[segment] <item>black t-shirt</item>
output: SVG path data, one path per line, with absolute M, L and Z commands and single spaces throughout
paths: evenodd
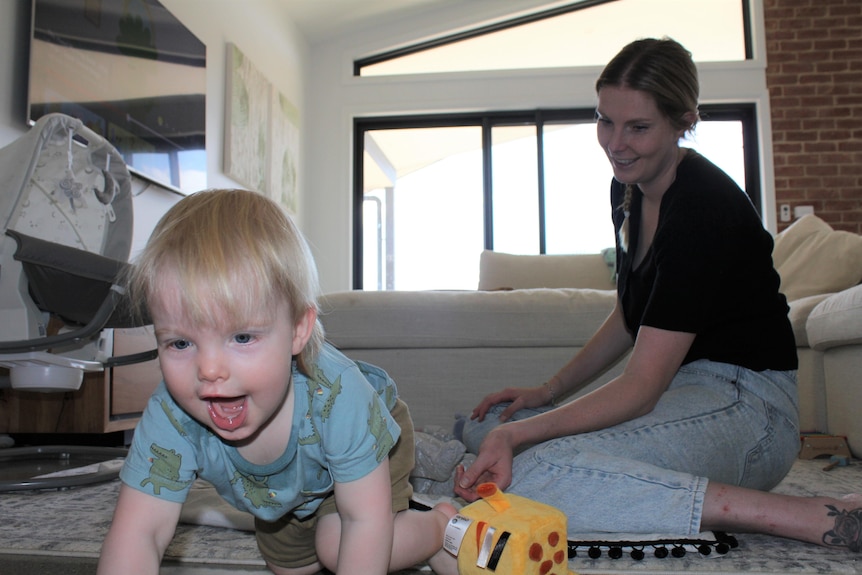
M 635 186 L 630 209 L 629 252 L 621 250 L 617 232 L 618 292 L 628 329 L 635 337 L 640 325 L 697 334 L 683 363 L 703 359 L 743 366 L 756 371 L 796 369 L 798 364 L 795 341 L 787 314 L 789 309 L 784 295 L 779 292 L 780 278 L 772 263 L 773 240 L 762 224 L 750 200 L 731 178 L 701 155 L 690 149 L 677 170 L 676 179 L 662 198 L 658 225 L 651 247 L 636 270 L 632 270 L 632 257 L 637 248 L 642 195 Z M 615 180 L 610 187 L 614 226 L 618 233 L 624 217 L 620 208 L 626 187 Z

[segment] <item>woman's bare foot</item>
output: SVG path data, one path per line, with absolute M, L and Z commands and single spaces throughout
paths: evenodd
M 428 564 L 437 575 L 458 575 L 457 559 L 442 547 L 435 555 L 428 559 Z M 457 509 L 452 505 L 448 503 L 439 503 L 432 508 L 432 512 L 436 512 L 441 514 L 444 520 L 441 526 L 444 531 L 446 526 L 451 518 L 457 513 Z

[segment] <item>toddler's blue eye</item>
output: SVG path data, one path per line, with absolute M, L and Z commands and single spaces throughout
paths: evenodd
M 190 347 L 190 342 L 186 340 L 176 340 L 171 343 L 171 347 L 177 350 L 184 350 Z
M 234 336 L 236 342 L 242 344 L 246 344 L 251 342 L 253 338 L 250 334 L 242 333 L 243 334 L 238 334 Z

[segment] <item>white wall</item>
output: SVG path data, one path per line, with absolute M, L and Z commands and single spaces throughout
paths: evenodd
M 346 290 L 352 287 L 352 122 L 355 117 L 383 115 L 587 106 L 595 106 L 594 81 L 601 69 L 568 69 L 458 74 L 389 78 L 377 77 L 359 78 L 352 76 L 353 60 L 423 38 L 486 22 L 516 8 L 523 9 L 560 3 L 537 0 L 471 0 L 414 16 L 402 22 L 388 22 L 312 47 L 307 100 L 305 137 L 306 153 L 303 216 L 306 232 L 316 256 L 324 291 Z M 765 86 L 762 5 L 761 0 L 751 0 L 755 23 L 754 38 L 755 60 L 742 66 L 714 64 L 700 67 L 702 103 L 748 100 L 757 104 L 761 120 L 760 137 L 764 194 L 763 201 L 765 223 L 775 226 L 768 93 Z
M 226 47 L 227 42 L 235 43 L 266 77 L 302 111 L 304 104 L 304 85 L 308 56 L 307 43 L 276 0 L 161 0 L 164 6 L 188 27 L 207 47 L 207 109 L 206 114 L 208 187 L 235 187 L 239 185 L 223 174 L 223 154 Z M 27 55 L 30 30 L 30 0 L 0 0 L 0 51 L 9 56 L 0 60 L 0 147 L 12 142 L 27 130 L 26 117 Z M 161 213 L 181 196 L 142 181 L 136 181 L 132 193 L 143 192 L 135 200 L 136 219 L 133 252 L 142 245 Z

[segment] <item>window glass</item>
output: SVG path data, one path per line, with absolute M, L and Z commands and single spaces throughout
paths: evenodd
M 543 138 L 544 148 L 546 254 L 599 253 L 602 249 L 614 246 L 614 232 L 611 218 L 608 194 L 613 173 L 605 154 L 596 141 L 596 127 L 594 121 L 568 124 L 546 125 Z
M 478 281 L 478 262 L 482 249 L 519 254 L 597 253 L 615 244 L 608 190 L 613 174 L 606 157 L 596 141 L 595 123 L 584 119 L 543 123 L 495 124 L 493 117 L 474 118 L 475 125 L 432 126 L 397 129 L 370 129 L 364 132 L 362 221 L 360 233 L 362 247 L 361 276 L 364 290 L 476 289 Z M 695 148 L 725 171 L 745 190 L 746 160 L 743 119 L 719 119 L 699 121 L 694 133 L 681 140 L 681 145 Z M 483 179 L 483 124 L 490 129 L 491 180 L 487 186 Z M 464 122 L 460 117 L 432 120 L 441 124 Z M 585 118 L 585 111 L 572 111 L 570 117 Z M 538 163 L 540 140 L 542 165 Z
M 694 131 L 681 140 L 680 145 L 694 148 L 724 170 L 737 184 L 741 189 L 746 190 L 745 157 L 745 144 L 743 134 L 743 122 L 734 120 L 726 121 L 699 121 Z
M 524 126 L 496 126 L 492 128 L 492 146 L 491 150 L 492 174 L 491 186 L 492 194 L 493 249 L 500 252 L 520 254 L 535 254 L 540 248 L 539 223 L 539 208 L 536 125 Z
M 618 51 L 620 46 L 638 38 L 670 36 L 688 48 L 697 62 L 722 61 L 738 61 L 747 59 L 743 0 L 617 0 L 571 11 L 508 28 L 495 27 L 477 30 L 474 36 L 448 43 L 443 38 L 427 47 L 415 46 L 416 51 L 390 57 L 384 54 L 356 63 L 357 75 L 375 76 L 492 70 L 594 66 L 604 66 Z
M 478 283 L 478 258 L 484 246 L 482 162 L 482 132 L 479 126 L 460 127 L 456 126 L 369 131 L 365 133 L 363 222 L 362 229 L 362 267 L 363 287 L 370 290 L 381 289 L 409 290 L 420 289 L 475 289 Z
M 180 165 L 187 167 L 180 172 L 180 188 L 184 190 L 200 191 L 207 188 L 207 179 L 206 152 L 203 150 L 187 150 L 178 152 Z

